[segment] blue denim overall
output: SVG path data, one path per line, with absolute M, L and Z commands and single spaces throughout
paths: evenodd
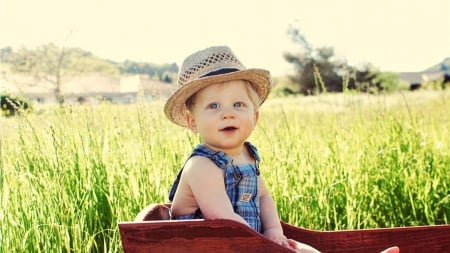
M 248 222 L 248 223 L 256 232 L 261 232 L 261 223 L 260 216 L 258 180 L 259 172 L 259 164 L 260 158 L 258 153 L 256 147 L 248 142 L 244 143 L 255 160 L 255 164 L 233 165 L 233 160 L 223 152 L 214 152 L 202 145 L 198 145 L 193 151 L 189 158 L 196 156 L 202 156 L 211 159 L 217 166 L 225 171 L 224 184 L 227 193 L 235 212 Z M 199 208 L 195 213 L 187 215 L 172 217 L 174 219 L 199 219 L 204 218 Z M 183 168 L 182 168 L 171 188 L 169 196 L 169 200 L 172 201 L 178 186 Z

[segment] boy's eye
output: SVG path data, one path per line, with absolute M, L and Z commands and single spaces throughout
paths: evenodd
M 212 103 L 208 105 L 208 108 L 211 109 L 216 109 L 220 106 L 216 103 Z
M 241 107 L 245 105 L 241 102 L 235 102 L 234 105 L 234 107 Z

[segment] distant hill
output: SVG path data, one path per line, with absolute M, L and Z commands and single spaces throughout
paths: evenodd
M 135 100 L 139 92 L 145 95 L 146 99 L 152 100 L 167 97 L 173 92 L 175 85 L 173 84 L 178 72 L 178 67 L 176 63 L 160 64 L 127 60 L 123 62 L 116 62 L 98 57 L 89 52 L 79 48 L 60 48 L 51 43 L 33 49 L 21 48 L 15 52 L 11 47 L 0 48 L 0 93 L 15 93 L 29 98 L 38 102 L 55 102 L 56 96 L 68 101 L 86 101 L 98 99 L 104 99 L 116 102 L 129 102 Z
M 0 62 L 4 65 L 8 65 L 7 69 L 14 73 L 28 73 L 32 74 L 39 73 L 44 73 L 49 74 L 58 73 L 66 75 L 75 75 L 85 73 L 96 73 L 120 75 L 147 75 L 153 79 L 171 83 L 178 72 L 178 67 L 176 63 L 157 64 L 149 62 L 140 62 L 129 60 L 122 62 L 117 62 L 102 58 L 96 56 L 90 52 L 79 48 L 61 48 L 51 43 L 37 47 L 34 49 L 21 48 L 15 52 L 11 47 L 5 47 L 0 49 Z M 2 70 L 6 69 L 3 66 Z

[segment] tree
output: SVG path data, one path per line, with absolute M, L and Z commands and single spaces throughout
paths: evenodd
M 300 46 L 300 52 L 296 53 L 287 52 L 284 55 L 285 60 L 294 65 L 297 72 L 290 77 L 291 81 L 299 85 L 299 92 L 305 95 L 312 95 L 324 92 L 341 92 L 350 89 L 367 92 L 383 89 L 383 86 L 380 84 L 381 80 L 377 79 L 378 71 L 368 65 L 361 69 L 358 69 L 348 65 L 344 61 L 339 61 L 334 58 L 334 49 L 331 47 L 314 48 L 306 39 L 300 29 L 291 25 L 288 30 L 288 34 L 291 38 L 292 42 Z
M 295 75 L 291 76 L 291 81 L 300 85 L 299 92 L 306 95 L 311 94 L 315 94 L 328 91 L 343 91 L 343 78 L 337 74 L 339 68 L 343 67 L 343 63 L 334 61 L 334 49 L 330 47 L 325 47 L 316 49 L 307 41 L 305 36 L 301 33 L 300 29 L 290 26 L 288 30 L 288 34 L 293 42 L 300 46 L 300 53 L 295 54 L 288 52 L 284 54 L 284 58 L 290 63 L 293 64 L 297 72 Z
M 121 66 L 121 71 L 125 73 L 138 74 L 145 74 L 155 79 L 170 83 L 172 82 L 178 71 L 178 67 L 176 63 L 159 65 L 148 63 L 137 62 L 126 60 Z

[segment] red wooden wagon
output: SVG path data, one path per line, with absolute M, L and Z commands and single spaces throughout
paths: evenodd
M 218 253 L 241 252 L 245 253 L 268 252 L 292 253 L 292 251 L 273 242 L 243 224 L 229 220 L 187 220 L 179 221 L 169 220 L 169 204 L 153 204 L 141 211 L 133 222 L 120 222 L 119 227 L 124 251 L 128 253 L 152 252 L 167 253 L 187 252 L 192 253 L 211 252 Z M 426 253 L 437 252 L 441 253 L 450 252 L 450 225 L 440 225 L 371 229 L 336 231 L 318 231 L 299 228 L 281 221 L 286 236 L 310 245 L 324 253 L 343 252 L 362 252 L 366 253 L 379 252 L 394 245 L 399 246 L 401 253 L 416 252 L 422 252 Z

